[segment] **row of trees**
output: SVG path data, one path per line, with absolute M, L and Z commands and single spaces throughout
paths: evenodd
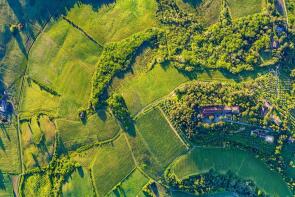
M 133 120 L 129 112 L 126 104 L 124 99 L 121 95 L 115 94 L 113 94 L 107 101 L 108 105 L 112 111 L 112 112 L 116 118 L 120 123 L 123 128 L 127 131 L 133 130 Z
M 96 71 L 93 77 L 92 82 L 92 89 L 89 104 L 89 109 L 95 108 L 104 101 L 103 95 L 111 81 L 114 77 L 120 73 L 125 72 L 130 68 L 134 60 L 138 53 L 143 47 L 156 45 L 158 42 L 158 37 L 162 34 L 161 30 L 153 28 L 154 29 L 149 29 L 143 32 L 138 33 L 120 42 L 112 43 L 105 47 L 100 57 L 100 59 L 96 67 Z

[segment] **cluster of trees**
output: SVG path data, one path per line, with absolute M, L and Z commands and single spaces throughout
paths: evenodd
M 166 173 L 166 177 L 165 177 L 169 184 L 174 189 L 183 191 L 199 195 L 217 192 L 224 191 L 236 193 L 240 196 L 248 196 L 254 197 L 258 196 L 262 197 L 267 195 L 258 188 L 252 180 L 245 180 L 240 178 L 230 171 L 225 174 L 221 174 L 211 169 L 209 172 L 202 174 L 194 176 L 190 176 L 189 178 L 182 180 L 177 180 L 176 176 L 169 170 Z
M 176 127 L 185 134 L 188 138 L 192 139 L 199 131 L 214 130 L 220 130 L 221 128 L 228 129 L 232 124 L 227 124 L 222 121 L 209 124 L 205 122 L 201 116 L 201 107 L 214 105 L 231 106 L 239 106 L 240 110 L 240 114 L 232 115 L 233 120 L 246 122 L 252 124 L 276 128 L 278 127 L 273 120 L 262 114 L 262 109 L 264 106 L 263 98 L 261 94 L 262 90 L 258 85 L 259 80 L 239 84 L 233 83 L 207 82 L 193 82 L 179 89 L 175 90 L 176 96 L 165 101 L 162 105 L 169 117 Z M 282 123 L 280 129 L 287 129 L 283 127 L 288 120 L 281 118 Z
M 182 55 L 188 64 L 198 66 L 213 68 L 220 68 L 225 69 L 233 73 L 239 73 L 243 71 L 250 71 L 254 70 L 254 67 L 260 65 L 262 61 L 260 56 L 260 52 L 270 50 L 272 46 L 273 30 L 273 24 L 271 18 L 266 14 L 261 13 L 241 18 L 235 21 L 223 19 L 220 22 L 210 26 L 208 30 L 202 34 L 193 37 L 191 49 L 183 52 Z M 224 13 L 228 17 L 230 17 Z
M 295 30 L 295 1 L 293 0 L 288 0 L 284 1 L 286 2 L 287 9 L 288 11 L 288 15 L 289 25 L 292 30 Z
M 96 71 L 93 77 L 92 82 L 92 89 L 89 104 L 89 109 L 95 108 L 99 105 L 104 101 L 104 94 L 113 77 L 120 73 L 128 70 L 134 61 L 135 58 L 143 47 L 150 46 L 155 46 L 158 42 L 158 37 L 161 36 L 162 32 L 161 30 L 153 28 L 154 29 L 149 29 L 143 32 L 138 33 L 120 42 L 112 43 L 105 47 L 100 57 L 100 59 L 96 67 Z
M 259 99 L 258 91 L 254 91 L 252 84 L 225 84 L 217 82 L 194 82 L 182 88 L 175 91 L 177 96 L 176 98 L 172 98 L 166 101 L 163 106 L 172 121 L 180 131 L 184 132 L 187 137 L 192 138 L 198 131 L 206 129 L 209 124 L 204 123 L 200 115 L 200 110 L 202 106 L 218 105 L 231 106 L 239 105 L 241 113 L 236 115 L 236 118 L 242 118 L 248 121 L 256 124 L 260 122 L 261 118 L 261 113 L 262 103 Z M 215 127 L 220 128 L 227 125 L 220 122 L 218 123 L 213 123 L 209 125 L 211 129 Z
M 160 22 L 164 24 L 166 29 L 166 34 L 167 52 L 166 59 L 172 62 L 175 67 L 182 71 L 189 72 L 195 72 L 203 68 L 225 69 L 235 74 L 244 71 L 252 71 L 258 66 L 263 66 L 272 65 L 278 62 L 282 57 L 284 50 L 288 47 L 287 42 L 287 37 L 285 31 L 277 35 L 275 23 L 281 24 L 283 22 L 278 18 L 272 16 L 276 14 L 273 7 L 274 2 L 270 2 L 267 11 L 253 15 L 232 20 L 229 7 L 226 1 L 223 1 L 219 22 L 211 26 L 206 30 L 198 20 L 196 16 L 185 12 L 178 7 L 174 0 L 158 0 L 159 8 L 157 13 Z M 270 61 L 263 62 L 261 55 L 263 53 L 270 54 Z M 272 46 L 275 42 L 275 47 Z
M 117 94 L 113 94 L 107 101 L 108 105 L 112 111 L 112 112 L 117 119 L 125 130 L 126 131 L 130 131 L 128 130 L 133 129 L 133 120 L 129 112 L 126 104 L 123 97 L 122 96 Z

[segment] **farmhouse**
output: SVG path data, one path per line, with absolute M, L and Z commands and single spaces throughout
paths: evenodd
M 233 107 L 219 105 L 217 106 L 206 106 L 201 108 L 201 117 L 204 118 L 211 116 L 217 117 L 222 116 L 238 114 L 240 113 L 240 109 L 239 106 L 231 106 Z

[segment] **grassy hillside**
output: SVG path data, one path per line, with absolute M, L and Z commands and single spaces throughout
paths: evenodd
M 73 9 L 71 9 L 66 17 L 72 21 L 77 25 L 85 30 L 89 34 L 97 41 L 102 44 L 121 40 L 130 36 L 133 34 L 151 27 L 157 26 L 157 22 L 155 17 L 157 5 L 155 0 L 117 0 L 116 3 L 105 4 L 97 10 L 89 5 L 83 4 L 76 4 Z
M 88 171 L 86 169 L 80 168 L 79 168 L 67 179 L 62 188 L 62 192 L 63 196 L 79 196 L 90 197 L 94 195 L 93 193 L 93 189 L 91 183 L 91 178 Z
M 230 9 L 231 14 L 233 18 L 236 18 L 245 16 L 261 12 L 262 8 L 265 8 L 266 4 L 266 1 L 264 0 L 228 0 L 228 2 Z
M 120 186 L 107 196 L 110 196 L 108 197 L 127 196 L 137 196 L 142 190 L 144 186 L 148 183 L 149 179 L 142 174 L 138 169 L 136 169 L 124 180 Z
M 160 176 L 166 166 L 176 158 L 176 157 L 185 152 L 185 147 L 175 134 L 161 113 L 157 108 L 148 112 L 139 118 L 136 122 L 136 126 L 137 128 L 136 133 L 128 137 L 135 155 L 137 159 L 140 163 L 141 167 L 154 177 Z
M 268 194 L 272 196 L 292 196 L 286 184 L 280 175 L 276 172 L 271 171 L 263 162 L 256 158 L 251 154 L 247 152 L 232 149 L 212 148 L 194 148 L 193 151 L 175 161 L 172 166 L 172 171 L 176 174 L 178 178 L 182 179 L 191 175 L 194 175 L 206 172 L 213 168 L 217 171 L 221 173 L 225 173 L 229 170 L 233 171 L 240 177 L 246 179 L 250 179 L 254 181 L 257 185 L 260 188 Z
M 58 119 L 57 122 L 59 132 L 65 146 L 70 149 L 74 149 L 79 146 L 83 145 L 87 145 L 98 141 L 102 141 L 107 140 L 113 137 L 118 133 L 120 129 L 117 123 L 114 118 L 109 112 L 100 111 L 96 114 L 92 115 L 88 118 L 86 124 L 79 120 L 77 121 L 62 119 Z
M 93 164 L 92 169 L 93 176 L 95 180 L 95 186 L 99 195 L 102 196 L 106 194 L 111 191 L 113 187 L 126 177 L 133 169 L 135 166 L 132 158 L 131 153 L 128 147 L 125 137 L 122 134 L 112 145 L 107 145 L 103 147 L 98 149 L 95 156 L 95 160 Z
M 19 173 L 20 171 L 20 166 L 19 151 L 18 146 L 17 129 L 13 126 L 15 125 L 5 126 L 1 125 L 0 132 L 0 170 L 3 172 L 15 173 Z

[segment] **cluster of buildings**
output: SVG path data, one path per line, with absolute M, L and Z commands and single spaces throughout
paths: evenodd
M 218 105 L 214 106 L 207 106 L 201 107 L 200 112 L 200 113 L 201 118 L 205 119 L 207 118 L 214 117 L 212 118 L 216 121 L 218 121 L 220 117 L 230 117 L 233 115 L 238 115 L 240 112 L 240 110 L 239 106 L 229 106 Z

